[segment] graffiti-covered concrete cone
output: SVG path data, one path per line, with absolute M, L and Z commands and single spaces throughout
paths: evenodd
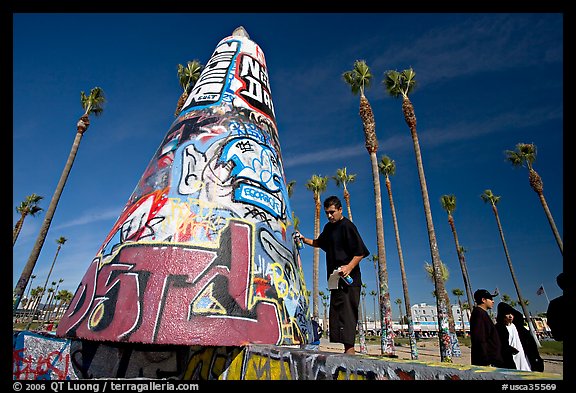
M 57 329 L 57 336 L 103 341 L 166 344 L 236 346 L 252 343 L 291 345 L 308 343 L 311 337 L 310 311 L 299 253 L 293 241 L 292 213 L 289 203 L 266 61 L 262 49 L 250 39 L 245 29 L 239 26 L 232 35 L 220 41 L 179 114 L 161 143 L 116 222 L 91 263 Z

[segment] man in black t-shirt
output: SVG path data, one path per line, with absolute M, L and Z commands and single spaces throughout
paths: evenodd
M 302 242 L 310 246 L 321 248 L 326 254 L 326 266 L 327 278 L 338 268 L 342 277 L 339 281 L 337 289 L 331 289 L 329 319 L 329 332 L 330 342 L 343 343 L 345 354 L 355 354 L 356 327 L 358 320 L 358 310 L 362 285 L 361 272 L 359 264 L 362 259 L 370 255 L 355 225 L 347 218 L 342 215 L 342 204 L 338 197 L 330 196 L 324 202 L 324 209 L 329 222 L 325 225 L 322 232 L 317 239 L 308 239 L 297 233 Z M 345 280 L 347 277 L 353 279 L 349 285 Z

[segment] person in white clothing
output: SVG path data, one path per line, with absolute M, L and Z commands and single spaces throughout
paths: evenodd
M 496 329 L 500 335 L 502 356 L 504 363 L 503 367 L 508 368 L 527 371 L 543 371 L 543 361 L 539 355 L 536 343 L 530 332 L 524 326 L 522 314 L 507 303 L 501 302 L 497 306 Z

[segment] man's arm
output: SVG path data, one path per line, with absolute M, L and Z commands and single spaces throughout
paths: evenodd
M 304 237 L 301 233 L 297 232 L 296 231 L 296 236 L 298 236 L 303 243 L 310 246 L 315 247 L 319 247 L 317 240 L 318 239 L 309 239 Z
M 347 264 L 340 267 L 342 276 L 348 276 L 351 272 L 360 262 L 364 257 L 362 256 L 354 256 L 351 261 Z

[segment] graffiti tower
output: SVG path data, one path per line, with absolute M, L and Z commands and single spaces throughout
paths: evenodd
M 57 336 L 87 340 L 136 343 L 220 346 L 239 346 L 253 343 L 288 345 L 308 343 L 311 337 L 310 311 L 299 253 L 292 238 L 293 228 L 272 97 L 264 53 L 240 26 L 233 34 L 218 43 L 179 115 L 169 129 L 116 222 L 89 266 L 57 330 Z

